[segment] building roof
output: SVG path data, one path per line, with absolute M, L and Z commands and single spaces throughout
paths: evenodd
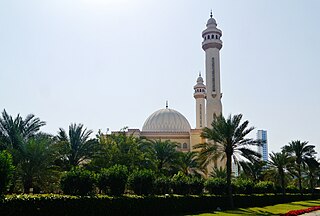
M 179 112 L 173 109 L 165 108 L 166 109 L 161 109 L 155 112 L 148 117 L 144 124 L 142 128 L 142 132 L 190 132 L 191 127 L 187 119 Z

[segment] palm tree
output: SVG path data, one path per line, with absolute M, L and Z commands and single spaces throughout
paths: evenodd
M 92 134 L 92 130 L 84 129 L 82 124 L 70 124 L 68 132 L 68 136 L 64 129 L 60 128 L 58 132 L 57 138 L 62 146 L 63 150 L 61 157 L 61 159 L 65 164 L 67 166 L 66 169 L 70 169 L 72 167 L 77 166 L 83 162 L 87 161 L 91 159 L 95 153 L 97 148 L 97 139 L 90 139 L 90 135 Z
M 19 163 L 17 169 L 20 178 L 24 188 L 24 192 L 27 193 L 29 192 L 30 188 L 38 188 L 45 189 L 53 183 L 57 182 L 59 178 L 59 173 L 57 168 L 54 164 L 58 156 L 58 152 L 55 145 L 55 142 L 52 136 L 45 134 L 38 134 L 28 140 L 26 144 L 22 147 L 19 153 Z
M 37 118 L 32 114 L 27 115 L 25 119 L 24 119 L 18 114 L 16 118 L 12 119 L 14 118 L 7 113 L 5 109 L 2 113 L 2 117 L 0 117 L 0 141 L 2 145 L 9 149 L 12 149 L 19 150 L 23 144 L 25 142 L 31 137 L 35 135 L 40 129 L 40 127 L 44 126 L 46 123 L 38 118 Z
M 203 175 L 202 169 L 201 169 L 200 165 L 197 160 L 197 153 L 195 152 L 180 152 L 180 158 L 179 169 L 186 175 Z
M 260 180 L 262 180 L 263 176 L 263 171 L 265 170 L 266 166 L 267 163 L 264 161 L 257 161 L 253 162 L 249 161 L 241 161 L 240 163 L 243 170 L 243 173 L 253 181 L 256 182 Z
M 226 179 L 227 177 L 227 173 L 225 168 L 221 167 L 213 167 L 212 171 L 209 174 L 210 177 L 217 178 Z
M 307 165 L 306 172 L 308 178 L 307 179 L 309 182 L 309 186 L 312 192 L 312 194 L 314 194 L 315 182 L 317 177 L 319 180 L 320 172 L 320 163 L 314 158 L 307 158 L 305 162 L 306 162 Z
M 176 148 L 177 148 L 178 144 L 169 140 L 161 141 L 163 140 L 152 140 L 151 142 L 154 150 L 157 166 L 157 168 L 159 172 L 170 171 L 173 167 L 177 165 L 179 160 L 179 153 Z
M 312 145 L 308 145 L 308 142 L 301 142 L 300 140 L 290 141 L 289 145 L 284 146 L 282 149 L 295 159 L 295 162 L 297 166 L 299 184 L 299 188 L 301 195 L 302 193 L 302 184 L 301 171 L 302 165 L 304 168 L 306 164 L 306 160 L 310 159 L 308 158 L 313 158 L 316 153 L 314 149 L 316 147 Z
M 200 150 L 199 155 L 199 159 L 203 165 L 207 165 L 213 162 L 217 159 L 226 160 L 227 178 L 227 183 L 228 195 L 231 209 L 234 207 L 232 194 L 231 179 L 231 170 L 232 158 L 236 163 L 242 158 L 246 158 L 252 161 L 257 160 L 262 156 L 254 151 L 248 148 L 247 146 L 252 145 L 258 145 L 259 141 L 247 138 L 245 138 L 254 128 L 252 127 L 248 128 L 249 121 L 244 121 L 241 125 L 242 114 L 237 114 L 239 115 L 229 116 L 226 120 L 222 115 L 215 117 L 211 125 L 211 128 L 205 127 L 201 135 L 202 137 L 207 139 L 209 142 L 201 144 L 196 145 L 195 148 Z M 240 158 L 236 157 L 240 155 Z
M 34 137 L 39 131 L 41 127 L 45 125 L 46 123 L 37 118 L 32 114 L 27 115 L 25 119 L 22 118 L 19 113 L 15 118 L 11 116 L 4 110 L 2 113 L 2 118 L 0 115 L 0 146 L 1 150 L 6 149 L 12 154 L 13 158 L 13 163 L 16 167 L 20 163 L 20 159 L 19 155 L 30 138 Z M 17 178 L 17 173 L 15 171 L 12 184 L 9 190 L 12 192 L 15 186 L 15 182 Z
M 280 183 L 282 190 L 282 194 L 285 195 L 285 189 L 286 177 L 289 169 L 291 165 L 293 160 L 292 159 L 287 152 L 284 151 L 275 153 L 273 152 L 269 154 L 269 162 L 268 160 L 269 170 L 266 172 L 269 172 L 269 177 L 271 172 L 273 177 L 277 178 L 280 182 Z

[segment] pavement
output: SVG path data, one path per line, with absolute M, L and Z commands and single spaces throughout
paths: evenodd
M 316 211 L 310 212 L 309 213 L 301 214 L 301 216 L 320 216 L 320 210 Z

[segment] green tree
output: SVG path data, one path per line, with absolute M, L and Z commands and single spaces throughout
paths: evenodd
M 213 178 L 226 179 L 227 177 L 227 173 L 225 168 L 221 167 L 213 167 L 211 173 L 210 171 L 209 176 Z
M 289 145 L 284 146 L 282 149 L 295 159 L 295 162 L 297 166 L 297 175 L 299 182 L 299 189 L 301 194 L 303 193 L 302 190 L 302 175 L 301 170 L 302 172 L 302 167 L 305 167 L 306 163 L 306 162 L 309 158 L 313 158 L 316 153 L 314 149 L 316 147 L 313 145 L 309 145 L 308 142 L 301 142 L 300 140 L 290 141 Z
M 5 109 L 2 113 L 2 117 L 0 117 L 0 138 L 2 145 L 6 147 L 8 149 L 20 150 L 22 146 L 29 138 L 33 136 L 39 131 L 41 127 L 45 125 L 45 122 L 39 120 L 41 119 L 37 118 L 32 114 L 27 115 L 25 119 L 22 118 L 19 113 L 15 118 L 13 118 L 7 113 Z
M 282 191 L 282 194 L 285 195 L 286 182 L 286 178 L 288 175 L 288 173 L 293 161 L 292 159 L 287 152 L 281 151 L 283 152 L 279 152 L 275 153 L 273 152 L 269 154 L 269 159 L 268 163 L 269 167 L 269 170 L 265 171 L 267 172 L 267 179 L 271 177 L 271 179 L 280 182 L 281 187 Z
M 97 170 L 97 171 L 102 168 L 108 168 L 117 164 L 126 166 L 130 172 L 138 168 L 142 168 L 155 170 L 155 158 L 153 148 L 150 142 L 142 137 L 136 137 L 132 134 L 127 136 L 126 131 L 122 130 L 118 133 L 108 134 L 98 133 L 97 138 L 99 145 L 98 151 L 93 159 L 89 165 L 90 169 Z
M 27 115 L 24 119 L 19 114 L 14 118 L 11 116 L 5 110 L 2 112 L 2 116 L 0 116 L 0 144 L 1 142 L 0 149 L 6 149 L 12 154 L 13 158 L 13 163 L 16 167 L 19 165 L 21 157 L 20 156 L 25 144 L 27 143 L 29 139 L 33 137 L 39 132 L 40 128 L 46 124 L 45 122 L 36 117 L 32 114 Z M 10 190 L 11 192 L 14 190 L 16 181 L 18 176 L 15 170 L 12 183 Z
M 259 160 L 259 161 L 252 162 L 250 161 L 240 161 L 241 166 L 244 174 L 246 174 L 244 175 L 252 180 L 252 181 L 257 182 L 262 180 L 263 178 L 263 174 L 266 167 L 267 162 Z
M 37 134 L 37 135 L 29 139 L 22 147 L 19 153 L 19 163 L 17 167 L 17 171 L 24 188 L 24 192 L 27 193 L 29 192 L 30 188 L 39 189 L 45 190 L 51 187 L 51 185 L 59 182 L 59 176 L 60 176 L 58 168 L 55 163 L 58 157 L 58 150 L 55 142 L 52 136 L 45 134 Z
M 181 171 L 186 175 L 188 176 L 193 175 L 203 175 L 202 168 L 201 168 L 199 163 L 197 160 L 197 152 L 180 152 L 180 154 L 179 169 Z
M 260 156 L 258 153 L 248 148 L 248 146 L 253 145 L 258 145 L 259 141 L 247 138 L 245 137 L 255 128 L 251 127 L 248 128 L 249 121 L 245 121 L 241 124 L 242 114 L 237 114 L 239 115 L 229 116 L 226 120 L 222 115 L 215 117 L 211 125 L 211 128 L 205 127 L 202 132 L 201 136 L 210 142 L 196 145 L 195 148 L 200 150 L 199 155 L 199 159 L 203 165 L 207 165 L 213 162 L 217 159 L 226 159 L 227 179 L 227 190 L 229 199 L 230 207 L 232 208 L 234 207 L 232 194 L 231 177 L 231 169 L 232 159 L 236 162 L 238 161 L 237 154 L 241 157 L 246 158 L 253 161 L 258 159 Z
M 14 170 L 13 161 L 11 154 L 6 151 L 1 151 L 0 154 L 0 197 L 1 199 L 1 195 L 6 192 L 12 181 L 13 175 Z
M 64 129 L 60 128 L 58 133 L 57 138 L 60 143 L 62 150 L 60 158 L 62 162 L 66 167 L 64 167 L 68 170 L 73 167 L 77 166 L 82 163 L 87 162 L 92 159 L 97 149 L 97 140 L 90 138 L 91 133 L 92 135 L 92 130 L 87 130 L 85 127 L 84 129 L 82 124 L 71 124 L 69 127 L 68 134 Z
M 317 179 L 319 179 L 320 175 L 320 163 L 314 158 L 307 158 L 305 162 L 306 162 L 307 166 L 305 171 L 307 176 L 306 180 L 309 182 L 309 187 L 311 190 L 312 194 L 314 194 L 315 182 L 316 184 Z
M 178 166 L 179 162 L 179 153 L 176 148 L 177 148 L 177 143 L 173 142 L 169 140 L 161 141 L 163 140 L 152 140 L 151 142 L 155 153 L 155 157 L 157 166 L 157 170 L 161 173 L 166 173 L 170 172 L 173 168 Z

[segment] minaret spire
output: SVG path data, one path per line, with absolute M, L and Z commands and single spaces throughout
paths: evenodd
M 168 109 L 168 100 L 166 100 L 166 109 Z
M 212 10 L 211 8 L 210 17 L 211 19 L 213 16 Z

